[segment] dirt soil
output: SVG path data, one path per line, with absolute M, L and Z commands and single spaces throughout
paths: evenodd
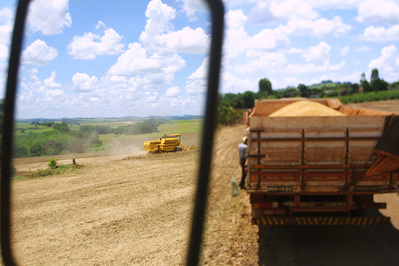
M 142 145 L 142 140 L 117 144 L 123 152 L 99 153 L 62 156 L 56 158 L 58 162 L 70 163 L 73 157 L 84 167 L 68 174 L 13 182 L 13 241 L 17 260 L 22 265 L 178 265 L 184 264 L 189 231 L 199 153 L 195 151 L 155 155 L 142 155 L 135 147 Z M 251 224 L 249 197 L 243 190 L 238 197 L 231 197 L 231 179 L 240 175 L 237 147 L 246 130 L 244 125 L 219 128 L 215 139 L 208 209 L 201 264 L 206 265 L 399 265 L 399 196 L 395 193 L 376 196 L 377 202 L 388 202 L 388 208 L 381 213 L 392 218 L 392 225 L 361 227 L 306 227 L 260 227 Z M 33 170 L 46 167 L 49 158 L 15 159 L 17 170 Z M 399 101 L 388 101 L 384 110 L 399 112 Z M 192 144 L 198 146 L 198 135 L 191 134 Z

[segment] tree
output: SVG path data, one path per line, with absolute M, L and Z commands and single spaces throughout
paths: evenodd
M 359 81 L 363 82 L 361 81 L 366 81 L 366 76 L 364 72 L 361 74 L 361 80 Z
M 48 127 L 52 127 L 54 124 L 54 122 L 47 122 L 43 124 L 45 125 L 44 126 Z
M 388 86 L 389 84 L 387 82 L 382 79 L 377 79 L 379 80 L 376 80 L 371 83 L 371 88 L 372 86 L 373 91 L 384 91 L 388 90 Z
M 58 168 L 57 167 L 57 163 L 55 159 L 50 159 L 49 163 L 48 161 L 48 166 L 52 169 Z
M 351 89 L 352 93 L 358 93 L 359 91 L 359 85 L 355 83 L 356 84 L 352 84 L 351 86 Z
M 379 80 L 379 74 L 378 69 L 372 69 L 371 78 L 371 82 L 378 80 Z
M 264 95 L 264 96 L 273 94 L 272 93 L 272 84 L 269 79 L 264 78 L 260 80 L 258 85 L 259 89 L 259 93 Z
M 247 91 L 242 94 L 242 104 L 241 108 L 252 108 L 254 107 L 254 103 L 256 96 L 255 92 Z
M 374 91 L 383 91 L 388 89 L 388 83 L 384 81 L 385 80 L 379 78 L 379 76 L 378 69 L 372 69 L 371 78 L 371 89 Z
M 63 133 L 67 133 L 71 130 L 70 129 L 67 123 L 66 122 L 62 122 L 60 123 L 54 123 L 53 127 L 54 129 L 59 131 Z
M 298 87 L 298 89 L 300 92 L 301 97 L 308 97 L 310 94 L 310 92 L 306 85 L 303 84 L 299 84 Z
M 365 73 L 363 72 L 361 75 L 361 77 L 360 81 L 361 85 L 363 88 L 363 92 L 368 92 L 372 91 L 370 84 L 367 80 L 366 77 Z
M 219 95 L 218 113 L 217 122 L 215 122 L 219 125 L 228 125 L 233 124 L 242 119 L 242 113 L 239 109 L 235 109 L 230 105 L 229 105 L 225 98 L 221 95 Z
M 300 96 L 300 93 L 297 88 L 291 87 L 287 87 L 287 88 L 281 91 L 280 93 L 280 97 L 284 97 L 286 98 L 291 97 L 295 97 Z

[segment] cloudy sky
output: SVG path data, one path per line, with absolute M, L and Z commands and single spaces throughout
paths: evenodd
M 19 85 L 17 114 L 19 118 L 97 117 L 202 114 L 203 102 L 210 36 L 208 9 L 202 2 L 197 0 L 153 0 L 149 1 L 91 0 L 34 0 L 30 7 L 26 31 Z M 270 79 L 275 90 L 302 83 L 309 85 L 325 80 L 358 82 L 363 71 L 369 79 L 372 68 L 379 68 L 380 77 L 389 82 L 399 81 L 399 57 L 399 0 L 259 0 L 225 0 L 225 19 L 226 23 L 221 82 L 221 93 L 234 92 L 257 91 L 258 81 L 262 78 Z M 4 0 L 0 4 L 0 91 L 3 95 L 12 27 L 16 1 Z

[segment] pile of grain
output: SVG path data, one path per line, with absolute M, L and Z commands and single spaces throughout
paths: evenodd
M 306 101 L 299 101 L 289 104 L 269 115 L 269 117 L 293 117 L 314 116 L 344 116 L 344 114 L 339 112 L 324 105 L 316 102 Z

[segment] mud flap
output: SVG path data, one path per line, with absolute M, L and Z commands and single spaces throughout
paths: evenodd
M 270 216 L 270 217 L 252 218 L 252 224 L 263 225 L 283 226 L 286 225 L 298 225 L 327 226 L 342 226 L 347 225 L 354 226 L 377 225 L 390 224 L 390 217 L 381 216 L 377 217 L 314 217 L 285 217 Z

